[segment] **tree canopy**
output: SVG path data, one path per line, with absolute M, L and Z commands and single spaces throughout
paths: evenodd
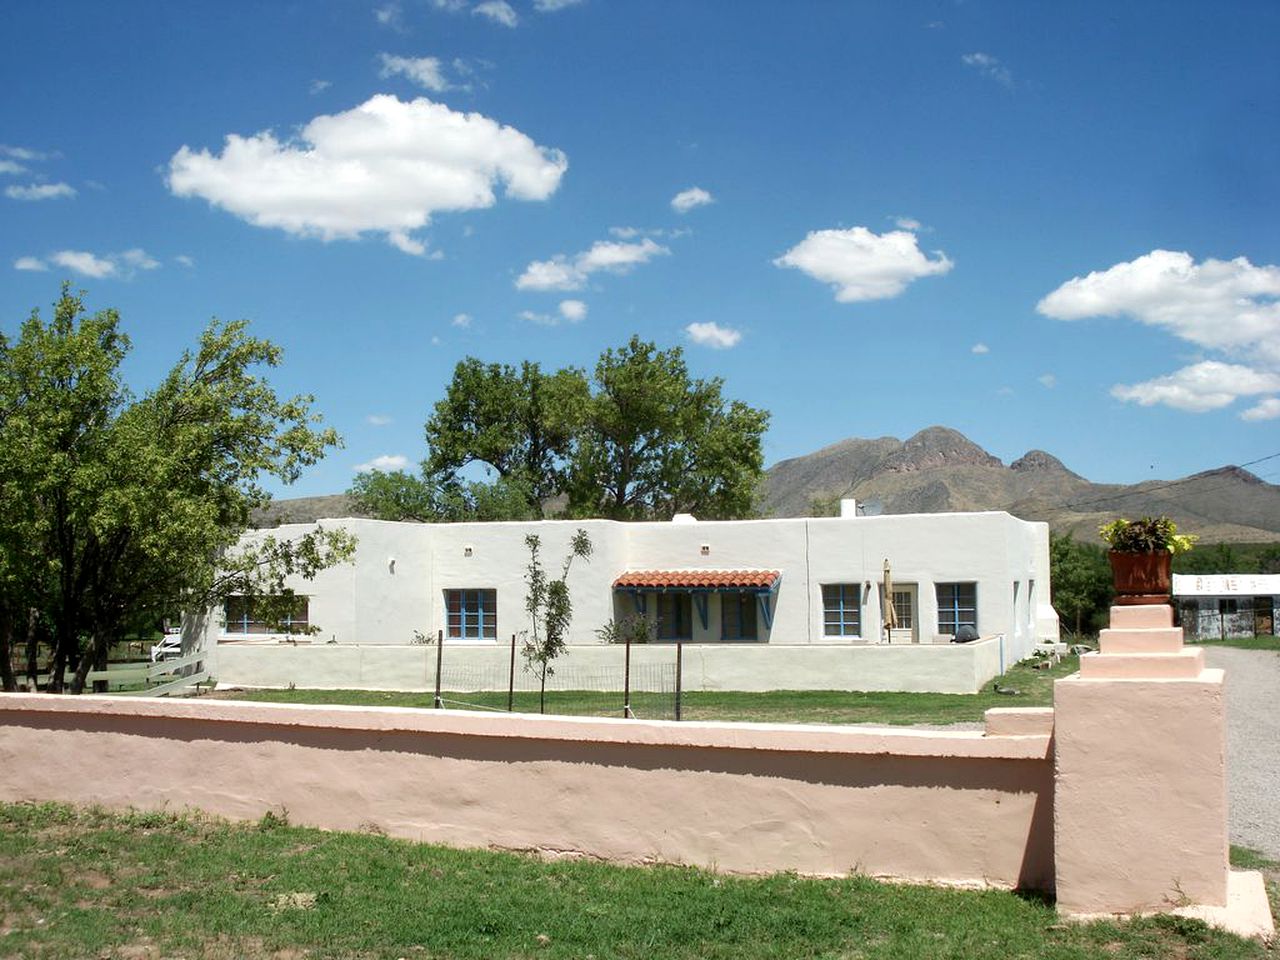
M 272 343 L 249 336 L 246 322 L 212 323 L 157 387 L 139 399 L 125 386 L 119 370 L 131 346 L 114 309 L 86 315 L 82 299 L 65 287 L 49 322 L 34 311 L 13 343 L 0 336 L 0 636 L 5 689 L 15 688 L 9 658 L 16 627 L 23 624 L 46 635 L 53 650 L 52 689 L 61 691 L 70 665 L 73 693 L 82 689 L 90 667 L 105 665 L 107 649 L 128 632 L 182 610 L 204 610 L 230 592 L 287 596 L 286 575 L 309 575 L 350 555 L 354 542 L 342 531 L 316 531 L 293 541 L 267 537 L 250 550 L 235 549 L 253 510 L 271 499 L 260 484 L 269 475 L 289 484 L 339 440 L 311 411 L 311 397 L 280 398 L 257 370 L 279 365 L 281 353 Z
M 573 366 L 549 374 L 527 361 L 519 369 L 469 358 L 459 363 L 442 399 L 435 406 L 425 428 L 429 452 L 417 476 L 406 472 L 361 474 L 350 491 L 361 508 L 381 518 L 438 521 L 469 519 L 529 519 L 556 509 L 578 518 L 665 519 L 678 512 L 692 512 L 712 520 L 751 516 L 763 470 L 762 439 L 769 413 L 723 397 L 723 381 L 691 378 L 679 347 L 663 350 L 634 336 L 624 347 L 604 351 L 590 376 Z M 466 480 L 461 470 L 476 462 L 492 470 L 493 482 Z

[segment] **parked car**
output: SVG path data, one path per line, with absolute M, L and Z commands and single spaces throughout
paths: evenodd
M 175 633 L 165 635 L 162 639 L 153 645 L 150 652 L 151 663 L 157 663 L 182 657 L 182 638 L 180 634 Z

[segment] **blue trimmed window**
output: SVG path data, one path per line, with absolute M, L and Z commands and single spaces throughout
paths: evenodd
M 496 590 L 492 589 L 445 590 L 447 621 L 447 638 L 452 639 L 487 639 L 496 640 Z
M 828 584 L 822 586 L 824 617 L 824 636 L 861 636 L 861 586 L 857 584 Z
M 721 594 L 721 616 L 722 624 L 721 639 L 728 641 L 754 641 L 758 639 L 756 595 L 744 592 L 728 592 Z
M 691 595 L 686 593 L 663 593 L 657 595 L 657 637 L 661 640 L 690 640 L 692 636 L 692 608 Z
M 277 623 L 264 619 L 260 611 L 255 609 L 253 599 L 242 596 L 231 596 L 226 598 L 224 609 L 226 634 L 249 635 L 261 635 L 305 632 L 309 625 L 308 597 L 295 596 L 289 609 Z
M 939 632 L 953 634 L 962 626 L 969 626 L 977 630 L 976 595 L 976 582 L 960 582 L 958 583 L 937 583 L 936 588 Z

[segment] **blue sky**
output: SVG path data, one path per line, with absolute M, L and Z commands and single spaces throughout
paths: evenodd
M 283 392 L 308 392 L 347 443 L 291 490 L 300 495 L 342 491 L 360 465 L 422 458 L 422 424 L 459 358 L 585 365 L 633 334 L 683 348 L 695 375 L 724 378 L 726 394 L 772 410 L 767 461 L 799 455 L 849 436 L 901 436 L 938 423 L 957 428 L 1007 462 L 1040 446 L 1094 481 L 1164 479 L 1280 453 L 1280 4 L 1259 3 L 766 3 L 749 0 L 390 0 L 208 5 L 10 1 L 0 31 L 0 325 L 9 332 L 37 305 L 47 312 L 64 278 L 87 290 L 91 308 L 118 307 L 135 344 L 128 375 L 139 390 L 155 382 L 211 317 L 243 318 L 286 350 L 274 381 Z M 1255 469 L 1273 483 L 1280 474 L 1274 458 Z

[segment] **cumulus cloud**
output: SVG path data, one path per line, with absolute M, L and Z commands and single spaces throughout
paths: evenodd
M 354 469 L 358 472 L 376 471 L 381 472 L 390 472 L 405 469 L 410 462 L 405 455 L 395 454 L 393 455 L 380 455 L 365 463 L 356 465 Z
M 580 4 L 583 0 L 534 0 L 534 9 L 539 12 L 555 12 L 573 6 Z
M 684 330 L 692 343 L 716 349 L 728 349 L 734 347 L 740 342 L 742 335 L 740 331 L 711 322 L 695 322 L 687 325 Z
M 467 313 L 463 312 L 454 315 L 451 321 L 451 325 L 460 328 L 469 328 L 473 321 L 473 317 Z
M 379 56 L 381 63 L 380 77 L 385 78 L 400 75 L 433 92 L 445 92 L 453 87 L 446 77 L 443 65 L 439 58 L 433 57 L 410 58 L 382 53 Z
M 1047 317 L 1068 321 L 1097 317 L 1122 317 L 1160 329 L 1225 359 L 1211 358 L 1161 377 L 1133 385 L 1117 385 L 1111 393 L 1119 399 L 1149 405 L 1160 403 L 1185 411 L 1203 412 L 1228 406 L 1239 397 L 1279 391 L 1280 368 L 1280 265 L 1255 266 L 1243 256 L 1229 261 L 1209 259 L 1197 264 L 1188 252 L 1156 250 L 1135 259 L 1067 281 L 1036 304 L 1038 312 Z
M 588 310 L 587 306 L 583 301 L 574 299 L 568 299 L 561 302 L 558 307 L 561 316 L 569 322 L 574 323 L 581 322 L 587 316 Z
M 390 416 L 375 414 L 370 414 L 365 417 L 366 423 L 372 426 L 379 427 L 388 425 L 393 422 Z
M 32 184 L 24 186 L 14 185 L 8 186 L 5 190 L 5 195 L 12 199 L 27 201 L 36 201 L 60 198 L 70 198 L 77 195 L 77 191 L 67 183 L 60 182 L 51 184 Z
M 323 79 L 314 79 L 309 86 L 309 92 L 313 95 L 318 94 L 329 88 L 331 85 L 331 81 Z
M 558 255 L 550 260 L 531 262 L 515 283 L 518 289 L 547 291 L 552 290 L 569 291 L 582 289 L 591 273 L 602 271 L 621 274 L 658 256 L 669 254 L 669 249 L 646 237 L 637 242 L 597 241 L 587 250 L 570 257 Z
M 24 172 L 28 169 L 21 164 L 15 161 L 6 159 L 0 159 L 0 174 L 19 174 Z
M 496 203 L 495 190 L 500 183 L 508 199 L 545 200 L 555 192 L 568 165 L 564 152 L 539 146 L 524 133 L 477 113 L 461 113 L 425 98 L 404 102 L 392 95 L 377 95 L 347 112 L 313 118 L 294 140 L 281 141 L 269 130 L 251 136 L 227 135 L 221 154 L 182 146 L 169 162 L 168 187 L 176 197 L 201 197 L 255 225 L 324 240 L 354 239 L 366 233 L 380 233 L 401 250 L 421 255 L 426 247 L 410 233 L 427 225 L 435 213 L 486 208 Z
M 1007 88 L 1013 88 L 1013 78 L 1011 72 L 1001 63 L 999 59 L 982 51 L 963 55 L 961 59 L 964 65 L 968 66 L 978 71 L 982 74 L 996 81 Z
M 147 271 L 157 269 L 161 264 L 139 247 L 122 252 L 100 256 L 87 251 L 63 250 L 49 255 L 48 260 L 55 265 L 82 275 L 96 279 L 111 278 L 129 279 L 141 270 Z M 27 261 L 36 258 L 22 258 Z
M 14 269 L 21 271 L 30 271 L 34 272 L 47 271 L 48 267 L 46 263 L 38 258 L 30 256 L 24 256 L 16 259 L 13 264 Z
M 903 216 L 897 216 L 891 218 L 896 226 L 903 230 L 914 232 L 921 232 L 924 228 L 922 222 L 915 218 Z
M 398 2 L 389 2 L 374 8 L 373 12 L 376 21 L 381 25 L 396 30 L 403 29 L 402 8 Z
M 510 28 L 516 27 L 518 23 L 518 16 L 514 8 L 505 0 L 487 0 L 478 4 L 472 9 L 473 14 L 482 16 L 497 24 Z
M 1260 421 L 1280 418 L 1280 397 L 1267 397 L 1256 405 L 1244 411 L 1241 415 L 1241 419 L 1248 421 Z
M 1043 386 L 1048 389 L 1054 388 L 1057 384 L 1057 379 L 1055 375 L 1051 373 L 1045 373 L 1037 377 L 1037 381 Z
M 971 353 L 978 355 L 984 355 L 990 352 L 989 347 L 984 343 L 980 342 L 974 344 L 971 348 Z
M 1146 406 L 1161 404 L 1189 412 L 1204 412 L 1230 406 L 1238 397 L 1280 392 L 1280 374 L 1257 370 L 1243 365 L 1212 361 L 1202 361 L 1168 375 L 1133 385 L 1116 385 L 1111 392 L 1116 398 Z
M 195 259 L 188 255 L 177 255 L 172 259 L 179 264 L 185 267 L 191 268 L 195 266 Z
M 676 212 L 682 214 L 701 206 L 712 204 L 714 200 L 713 196 L 706 190 L 696 186 L 679 192 L 671 201 L 671 206 Z
M 914 233 L 900 230 L 877 235 L 861 225 L 846 230 L 830 229 L 810 232 L 805 239 L 773 262 L 777 266 L 798 269 L 816 280 L 833 285 L 837 302 L 854 302 L 891 298 L 900 295 L 912 281 L 928 276 L 945 274 L 953 268 L 953 263 L 939 250 L 932 259 L 920 250 Z

